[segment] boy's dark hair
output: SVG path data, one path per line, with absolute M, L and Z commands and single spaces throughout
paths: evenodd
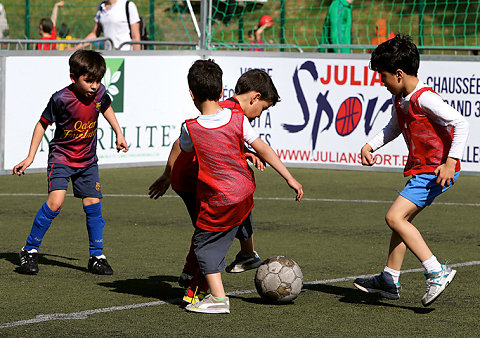
M 275 86 L 271 78 L 265 71 L 258 69 L 251 69 L 241 75 L 236 84 L 235 89 L 235 94 L 240 95 L 251 91 L 255 91 L 259 92 L 261 96 L 260 99 L 269 102 L 271 102 L 273 107 L 280 99 L 277 91 Z
M 417 76 L 420 59 L 418 50 L 411 37 L 407 35 L 397 34 L 395 37 L 384 42 L 375 48 L 371 55 L 370 68 L 376 71 L 387 71 L 394 74 L 398 68 L 407 74 Z
M 83 75 L 87 75 L 88 80 L 101 81 L 105 73 L 106 69 L 106 64 L 104 59 L 100 53 L 96 51 L 90 50 L 78 50 L 72 54 L 69 60 L 70 71 L 77 79 Z
M 187 76 L 189 88 L 192 92 L 196 100 L 203 102 L 207 100 L 218 101 L 221 95 L 223 88 L 222 80 L 223 70 L 211 59 L 206 60 L 197 60 L 190 68 Z
M 43 18 L 40 20 L 39 27 L 44 32 L 50 34 L 52 31 L 54 26 L 52 20 L 49 18 Z
M 58 36 L 62 38 L 64 38 L 68 35 L 70 34 L 70 30 L 69 26 L 65 23 L 62 23 L 59 27 L 58 32 Z

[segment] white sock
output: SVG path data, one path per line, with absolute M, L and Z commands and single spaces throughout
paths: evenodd
M 388 283 L 392 283 L 394 284 L 399 282 L 400 271 L 392 269 L 387 266 L 386 265 L 383 271 L 385 272 L 384 277 L 384 278 Z
M 423 262 L 422 261 L 422 266 L 424 267 L 427 272 L 437 272 L 442 270 L 442 266 L 441 265 L 438 261 L 436 257 L 432 255 L 432 257 L 431 257 Z

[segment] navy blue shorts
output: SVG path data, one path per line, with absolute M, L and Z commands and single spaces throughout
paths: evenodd
M 242 224 L 226 231 L 216 232 L 204 230 L 199 228 L 195 228 L 192 241 L 200 270 L 203 274 L 211 274 L 221 272 L 225 269 L 225 257 L 235 238 L 242 238 L 248 235 L 245 239 L 251 236 L 251 213 Z
M 78 168 L 56 163 L 49 163 L 47 168 L 48 188 L 48 192 L 56 190 L 67 190 L 69 181 L 72 180 L 72 183 L 74 196 L 79 198 L 92 197 L 101 199 L 102 197 L 98 167 L 97 163 L 94 163 L 87 167 Z

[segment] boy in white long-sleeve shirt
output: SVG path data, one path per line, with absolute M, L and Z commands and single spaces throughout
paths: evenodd
M 361 149 L 362 164 L 369 166 L 375 165 L 375 158 L 370 154 L 402 134 L 410 151 L 404 171 L 404 176 L 412 176 L 387 213 L 385 219 L 392 232 L 387 263 L 382 273 L 371 278 L 357 278 L 353 284 L 363 292 L 376 293 L 388 299 L 399 299 L 400 286 L 399 281 L 400 270 L 407 248 L 419 259 L 425 269 L 426 285 L 426 292 L 422 299 L 422 305 L 427 306 L 434 302 L 454 278 L 456 271 L 445 265 L 440 264 L 427 245 L 420 233 L 411 222 L 418 213 L 433 202 L 434 198 L 451 187 L 459 176 L 461 159 L 468 135 L 469 125 L 461 114 L 450 106 L 436 93 L 417 78 L 419 63 L 419 52 L 409 36 L 399 35 L 381 44 L 372 53 L 370 67 L 381 74 L 381 81 L 393 95 L 392 117 L 388 125 Z

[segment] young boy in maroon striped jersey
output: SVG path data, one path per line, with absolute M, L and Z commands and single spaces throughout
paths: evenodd
M 411 223 L 415 216 L 432 203 L 435 198 L 453 185 L 459 175 L 461 159 L 468 135 L 468 123 L 461 114 L 449 105 L 436 93 L 417 78 L 417 73 L 419 66 L 419 52 L 409 36 L 398 35 L 379 45 L 372 53 L 370 67 L 381 74 L 381 81 L 393 95 L 392 117 L 388 125 L 361 149 L 362 164 L 372 166 L 376 159 L 370 154 L 402 134 L 410 151 L 404 171 L 404 176 L 412 176 L 387 213 L 385 219 L 392 232 L 387 263 L 381 274 L 370 278 L 359 278 L 354 281 L 354 285 L 364 292 L 377 293 L 386 298 L 395 300 L 399 298 L 400 285 L 399 281 L 400 271 L 407 248 L 415 255 L 425 269 L 426 285 L 426 292 L 421 301 L 424 306 L 432 304 L 454 278 L 456 271 L 445 265 L 440 264 L 427 245 L 419 232 Z
M 206 313 L 230 313 L 229 300 L 224 291 L 221 274 L 225 267 L 225 256 L 237 233 L 242 230 L 244 222 L 249 216 L 253 206 L 253 194 L 255 187 L 252 170 L 248 167 L 244 153 L 244 142 L 250 144 L 254 150 L 282 176 L 290 187 L 296 191 L 296 199 L 301 200 L 303 193 L 302 187 L 292 176 L 272 149 L 258 137 L 243 113 L 221 108 L 218 100 L 222 91 L 222 69 L 211 60 L 198 60 L 191 67 L 188 74 L 188 81 L 191 95 L 195 105 L 201 114 L 198 118 L 188 120 L 183 124 L 180 139 L 180 147 L 182 151 L 195 152 L 198 163 L 197 197 L 198 209 L 195 230 L 192 241 L 201 272 L 205 275 L 211 293 L 202 300 L 185 306 L 187 311 Z
M 72 180 L 74 196 L 82 199 L 83 208 L 86 215 L 86 222 L 89 239 L 90 258 L 88 264 L 88 270 L 94 274 L 109 275 L 114 273 L 103 254 L 103 229 L 105 222 L 102 216 L 100 200 L 102 196 L 100 185 L 96 151 L 98 118 L 101 112 L 116 134 L 116 147 L 118 151 L 128 151 L 128 147 L 111 105 L 111 100 L 101 82 L 106 70 L 105 60 L 98 52 L 90 50 L 78 50 L 69 58 L 71 85 L 53 94 L 40 119 L 35 126 L 27 158 L 14 167 L 12 174 L 22 175 L 32 163 L 47 126 L 55 123 L 55 134 L 49 145 L 47 174 L 48 182 L 48 198 L 37 213 L 25 245 L 20 251 L 20 268 L 23 273 L 34 274 L 38 273 L 38 253 L 43 237 L 63 205 L 69 181 Z

